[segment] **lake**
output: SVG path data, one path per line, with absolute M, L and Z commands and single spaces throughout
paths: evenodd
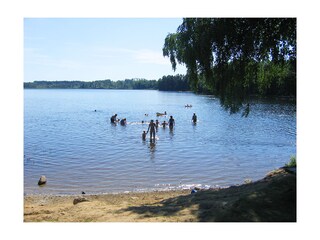
M 146 191 L 191 188 L 195 186 L 204 188 L 215 187 L 224 187 L 243 183 L 245 179 L 256 180 L 264 177 L 267 172 L 282 166 L 289 161 L 291 156 L 296 155 L 296 106 L 287 102 L 253 101 L 251 105 L 251 112 L 247 118 L 241 117 L 241 113 L 231 115 L 221 107 L 218 99 L 208 95 L 198 95 L 188 92 L 166 92 L 151 90 L 127 90 L 33 89 L 24 89 L 24 194 L 79 194 L 83 191 L 88 194 L 125 192 L 130 191 Z M 149 125 L 141 123 L 157 119 L 161 122 L 168 121 L 170 114 L 176 120 L 173 131 L 159 127 L 155 143 L 149 141 L 149 135 L 144 142 L 140 136 Z M 110 124 L 110 117 L 116 112 L 119 118 L 127 118 L 127 126 Z M 43 186 L 37 186 L 40 175 L 46 175 L 48 182 Z M 191 119 L 194 112 L 199 119 L 196 125 L 192 124 Z M 167 116 L 156 116 L 156 112 L 167 111 Z M 191 104 L 192 108 L 186 108 L 185 104 Z

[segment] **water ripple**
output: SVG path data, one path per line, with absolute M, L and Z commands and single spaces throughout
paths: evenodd
M 206 188 L 213 186 L 225 186 L 242 183 L 247 177 L 253 180 L 263 177 L 265 173 L 286 163 L 296 151 L 296 118 L 295 107 L 291 105 L 259 102 L 252 104 L 253 108 L 248 118 L 242 118 L 238 115 L 230 115 L 221 108 L 218 100 L 209 96 L 204 96 L 187 93 L 149 91 L 77 90 L 25 90 L 24 129 L 24 189 L 26 194 L 41 194 L 45 193 L 62 194 L 74 194 L 84 191 L 90 193 L 158 190 L 191 188 L 195 186 Z M 164 111 L 175 117 L 176 125 L 171 133 L 168 128 L 159 128 L 156 134 L 157 138 L 154 145 L 147 136 L 146 142 L 141 139 L 142 130 L 147 130 L 148 125 L 141 122 L 151 120 L 168 121 L 168 117 L 157 117 L 155 113 Z M 109 123 L 110 116 L 116 112 L 120 118 L 126 117 L 128 122 L 127 126 L 113 125 Z M 46 175 L 49 181 L 45 187 L 37 187 L 37 180 L 42 175 Z M 193 112 L 197 113 L 199 121 L 196 126 L 190 123 Z M 183 108 L 186 103 L 193 104 L 193 109 Z

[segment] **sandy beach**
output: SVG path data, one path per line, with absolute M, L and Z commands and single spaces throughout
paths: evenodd
M 265 175 L 266 177 L 258 181 L 237 186 L 221 189 L 199 190 L 192 194 L 190 190 L 172 191 L 161 191 L 141 193 L 132 193 L 89 195 L 85 194 L 79 195 L 59 196 L 45 195 L 24 196 L 24 222 L 256 222 L 296 222 L 296 174 L 283 169 L 279 169 Z

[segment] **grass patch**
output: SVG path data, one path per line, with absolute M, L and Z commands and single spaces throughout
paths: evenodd
M 296 157 L 295 156 L 291 156 L 290 160 L 286 165 L 285 163 L 285 167 L 296 167 Z

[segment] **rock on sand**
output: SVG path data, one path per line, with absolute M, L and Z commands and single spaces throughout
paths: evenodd
M 75 205 L 82 202 L 85 202 L 90 201 L 86 198 L 82 197 L 78 197 L 73 200 L 73 204 Z
M 41 176 L 38 182 L 38 185 L 42 185 L 46 183 L 47 181 L 46 177 L 45 176 Z

